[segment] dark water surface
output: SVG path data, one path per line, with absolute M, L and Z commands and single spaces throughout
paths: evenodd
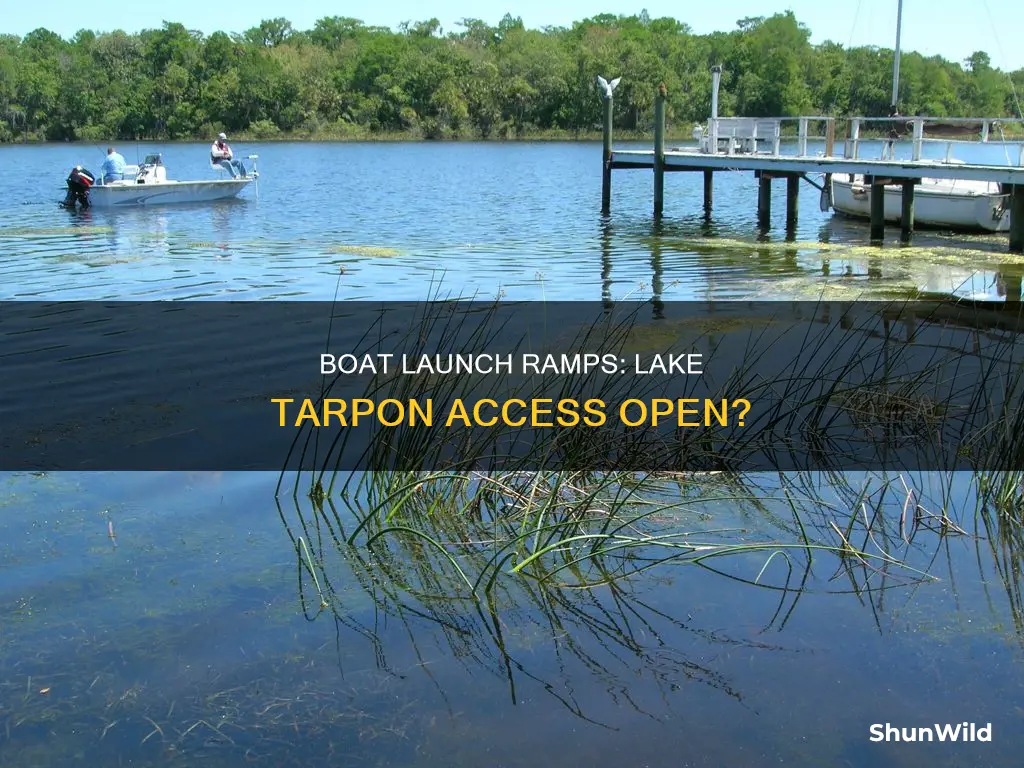
M 335 491 L 321 506 L 287 488 L 275 499 L 276 475 L 255 473 L 64 473 L 0 476 L 0 766 L 388 765 L 459 766 L 956 766 L 1017 765 L 1024 746 L 1020 513 L 979 508 L 972 479 L 965 474 L 829 478 L 748 476 L 740 487 L 709 474 L 668 480 L 656 488 L 658 499 L 680 505 L 647 522 L 661 530 L 686 531 L 692 553 L 740 547 L 700 565 L 678 559 L 613 584 L 578 590 L 571 569 L 548 581 L 482 570 L 473 553 L 495 536 L 502 518 L 478 512 L 445 518 L 435 507 L 424 526 L 442 545 L 394 535 L 378 550 L 344 543 L 357 524 Z M 924 290 L 998 298 L 1022 273 L 1022 260 L 1005 254 L 1006 236 L 919 235 L 912 247 L 868 247 L 865 226 L 822 215 L 815 190 L 804 187 L 798 230 L 786 241 L 782 200 L 776 200 L 774 228 L 760 241 L 755 232 L 755 182 L 746 176 L 720 177 L 711 221 L 703 219 L 698 177 L 669 174 L 662 227 L 650 222 L 650 174 L 616 173 L 611 222 L 599 219 L 599 146 L 567 144 L 447 145 L 271 144 L 235 148 L 260 154 L 260 196 L 210 206 L 70 214 L 56 208 L 67 167 L 78 162 L 98 168 L 98 147 L 2 147 L 0 169 L 8 194 L 0 215 L 0 290 L 4 299 L 332 299 L 423 299 L 436 292 L 524 299 L 714 299 L 911 296 Z M 992 726 L 992 743 L 875 744 L 868 740 L 874 722 L 908 728 L 965 721 Z M 163 150 L 171 177 L 206 176 L 205 145 L 166 145 Z M 793 547 L 803 537 L 835 546 L 835 529 L 878 558 L 867 561 Z M 470 576 L 491 572 L 494 582 L 474 601 L 444 551 Z M 651 547 L 616 563 L 635 569 L 666 552 Z M 515 503 L 502 511 L 516 526 Z

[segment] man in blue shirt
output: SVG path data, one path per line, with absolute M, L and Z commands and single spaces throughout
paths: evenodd
M 111 147 L 107 151 L 107 157 L 104 161 L 101 167 L 101 171 L 103 183 L 106 184 L 116 180 L 122 180 L 126 163 L 124 158 Z

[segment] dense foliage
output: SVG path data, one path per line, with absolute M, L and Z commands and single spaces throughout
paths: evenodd
M 893 51 L 866 47 L 848 49 L 832 42 L 811 46 L 808 31 L 791 13 L 740 20 L 735 31 L 695 36 L 685 24 L 670 18 L 650 19 L 645 12 L 633 17 L 598 16 L 564 28 L 529 29 L 508 14 L 496 27 L 465 18 L 457 32 L 443 34 L 437 19 L 403 26 L 396 32 L 340 17 L 321 18 L 310 31 L 297 31 L 283 18 L 268 20 L 240 35 L 218 32 L 205 36 L 174 22 L 139 34 L 78 32 L 70 41 L 42 28 L 20 38 L 0 35 L 0 140 L 82 140 L 209 137 L 220 130 L 262 138 L 284 135 L 351 137 L 400 133 L 431 138 L 584 134 L 600 127 L 601 103 L 594 85 L 596 74 L 623 77 L 616 94 L 616 126 L 629 131 L 649 129 L 656 84 L 664 80 L 669 90 L 669 118 L 681 126 L 706 119 L 710 106 L 710 64 L 723 64 L 721 115 L 888 114 Z M 906 52 L 901 59 L 900 111 L 938 116 L 1018 116 L 1015 90 L 1024 92 L 1024 69 L 1009 75 L 992 68 L 987 54 L 978 51 L 962 64 Z

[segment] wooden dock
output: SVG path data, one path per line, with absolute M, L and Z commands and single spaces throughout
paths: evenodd
M 989 181 L 1016 186 L 1024 186 L 1024 167 L 963 164 L 957 165 L 895 160 L 856 160 L 837 157 L 756 154 L 746 155 L 704 154 L 695 149 L 665 150 L 663 157 L 664 171 L 750 171 L 785 176 L 795 174 L 861 174 L 883 180 L 916 180 L 924 177 L 963 180 Z M 611 165 L 612 169 L 655 169 L 655 150 L 613 150 Z
M 844 141 L 842 154 L 835 154 L 835 117 L 765 118 L 717 117 L 717 91 L 713 92 L 712 113 L 707 129 L 694 134 L 698 146 L 665 149 L 665 85 L 659 86 L 655 101 L 654 147 L 650 150 L 614 149 L 612 145 L 612 87 L 603 82 L 605 106 L 602 202 L 602 214 L 610 214 L 612 170 L 634 169 L 654 171 L 654 215 L 661 217 L 664 204 L 664 172 L 703 172 L 705 212 L 709 213 L 713 202 L 713 175 L 717 172 L 752 172 L 759 180 L 757 209 L 760 227 L 769 227 L 772 178 L 787 179 L 787 229 L 796 225 L 798 192 L 802 180 L 821 191 L 823 211 L 831 207 L 831 177 L 836 174 L 860 175 L 870 190 L 870 240 L 880 242 L 884 236 L 884 188 L 890 184 L 902 187 L 901 240 L 910 241 L 914 227 L 914 189 L 925 178 L 999 183 L 1008 197 L 1010 216 L 1009 251 L 1024 254 L 1024 144 L 1012 143 L 1019 153 L 1018 165 L 986 165 L 922 160 L 924 144 L 929 141 L 946 142 L 948 162 L 954 143 L 976 143 L 926 137 L 930 129 L 941 129 L 947 136 L 977 130 L 986 142 L 1008 144 L 989 140 L 1002 125 L 1019 121 L 997 119 L 851 118 L 850 136 Z M 873 122 L 882 123 L 883 132 L 891 125 L 910 131 L 913 159 L 895 159 L 894 140 L 902 137 L 897 131 L 882 137 L 883 157 L 876 159 L 861 157 L 861 129 Z M 795 152 L 782 152 L 784 121 L 798 122 Z M 825 124 L 824 136 L 811 136 L 809 125 Z M 809 153 L 810 143 L 824 141 L 824 151 Z M 823 177 L 820 185 L 811 179 L 812 174 Z

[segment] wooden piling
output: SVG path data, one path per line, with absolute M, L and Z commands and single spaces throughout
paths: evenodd
M 705 214 L 710 214 L 713 203 L 713 171 L 704 169 L 703 174 L 704 183 L 703 186 L 703 203 Z
M 770 228 L 771 212 L 771 176 L 765 172 L 758 174 L 758 200 L 757 204 L 758 224 L 759 228 L 766 229 Z
M 1013 253 L 1024 253 L 1024 185 L 1015 184 L 1009 185 L 1010 197 L 1010 219 L 1009 250 Z
M 865 183 L 870 184 L 870 239 L 873 241 L 879 241 L 884 239 L 884 185 L 876 182 L 875 177 L 865 176 Z
M 826 173 L 824 176 L 823 185 L 819 199 L 819 208 L 824 213 L 829 213 L 832 209 L 832 174 Z
M 801 180 L 801 176 L 797 174 L 789 174 L 787 178 L 786 217 L 786 223 L 787 229 L 792 229 L 796 227 L 798 216 L 798 199 L 799 187 Z
M 835 120 L 829 120 L 826 124 L 825 147 L 825 156 L 830 157 L 834 155 L 835 132 Z
M 602 203 L 602 215 L 610 214 L 612 163 L 612 133 L 613 99 L 611 94 L 606 94 L 604 100 L 603 147 Z
M 660 83 L 655 101 L 654 150 L 654 217 L 661 217 L 663 211 L 664 191 L 665 115 L 665 102 L 667 93 L 665 83 Z
M 907 243 L 911 241 L 914 228 L 915 206 L 914 198 L 916 183 L 914 180 L 902 181 L 901 208 L 901 241 Z

